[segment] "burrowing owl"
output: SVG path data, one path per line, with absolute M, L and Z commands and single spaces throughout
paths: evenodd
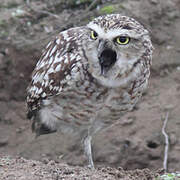
M 32 119 L 32 129 L 38 135 L 54 132 L 59 130 L 71 133 L 79 133 L 84 143 L 85 150 L 90 166 L 94 168 L 91 151 L 91 139 L 94 134 L 103 128 L 111 125 L 119 119 L 122 111 L 131 110 L 138 101 L 147 85 L 150 72 L 150 68 L 152 56 L 152 46 L 149 33 L 142 25 L 132 18 L 116 14 L 112 14 L 95 18 L 95 19 L 85 26 L 73 28 L 67 30 L 59 33 L 46 47 L 32 74 L 32 80 L 28 86 L 27 93 L 28 118 Z

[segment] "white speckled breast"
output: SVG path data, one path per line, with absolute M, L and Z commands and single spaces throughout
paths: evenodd
M 84 85 L 84 81 L 75 84 L 72 88 L 67 91 L 53 97 L 43 100 L 43 106 L 39 112 L 41 117 L 42 123 L 48 124 L 51 128 L 55 130 L 59 130 L 71 133 L 77 132 L 81 132 L 83 130 L 91 128 L 92 131 L 96 132 L 96 130 L 101 128 L 106 127 L 114 123 L 118 120 L 124 111 L 132 110 L 132 109 L 142 95 L 143 89 L 147 86 L 146 81 L 144 81 L 140 84 L 135 81 L 131 83 L 125 88 L 120 87 L 114 88 L 108 88 L 101 85 L 97 83 L 85 84 Z

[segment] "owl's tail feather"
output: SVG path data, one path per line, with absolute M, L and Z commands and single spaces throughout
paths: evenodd
M 41 135 L 52 133 L 56 132 L 56 130 L 53 130 L 44 123 L 42 123 L 39 116 L 39 111 L 37 110 L 33 110 L 35 111 L 28 112 L 27 117 L 29 119 L 31 119 L 32 123 L 31 128 L 33 133 L 34 131 L 36 134 L 36 138 Z
M 47 125 L 43 124 L 39 124 L 41 125 L 37 128 L 37 127 L 33 129 L 35 130 L 33 130 L 36 134 L 36 138 L 41 135 L 43 135 L 56 132 L 56 130 L 54 130 L 50 129 Z M 32 130 L 33 128 L 34 125 L 33 124 L 35 123 L 32 123 Z

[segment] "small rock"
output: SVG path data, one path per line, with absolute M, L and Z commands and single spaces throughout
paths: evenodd
M 8 143 L 8 139 L 6 138 L 4 139 L 0 139 L 0 147 L 3 147 L 7 145 Z
M 164 109 L 165 111 L 170 110 L 171 110 L 175 107 L 174 106 L 173 104 L 169 104 L 165 106 Z
M 170 50 L 174 48 L 173 46 L 169 45 L 167 45 L 166 48 L 168 50 Z
M 26 159 L 25 159 L 22 157 L 18 157 L 17 159 L 19 163 L 23 163 L 27 162 Z
M 10 55 L 10 51 L 9 48 L 6 48 L 4 52 L 5 55 Z
M 21 17 L 27 14 L 26 11 L 25 11 L 21 9 L 16 9 L 16 11 L 11 13 L 12 16 L 15 17 Z
M 164 77 L 170 74 L 170 73 L 168 69 L 164 69 L 160 71 L 160 76 L 163 77 Z
M 128 117 L 127 119 L 123 119 L 120 123 L 122 125 L 128 125 L 133 123 L 136 118 L 137 117 Z
M 152 4 L 157 5 L 158 4 L 158 0 L 150 0 L 150 1 Z
M 55 165 L 55 161 L 54 160 L 50 160 L 48 163 L 48 165 Z
M 16 131 L 16 133 L 22 133 L 22 129 L 21 128 L 17 128 Z
M 67 169 L 62 173 L 66 175 L 73 174 L 75 173 L 71 170 L 69 169 L 68 169 Z
M 167 15 L 168 19 L 171 21 L 172 21 L 177 18 L 179 17 L 179 12 L 177 11 L 171 10 L 173 11 L 168 12 Z
M 163 24 L 166 25 L 170 25 L 171 23 L 172 22 L 168 20 L 164 20 Z
M 49 160 L 48 158 L 42 158 L 42 162 L 45 164 L 48 164 Z
M 170 142 L 171 145 L 175 145 L 177 141 L 177 138 L 175 134 L 173 133 L 172 132 L 169 136 Z
M 16 133 L 22 133 L 25 129 L 25 127 L 23 126 L 21 127 L 20 127 L 16 129 Z
M 48 26 L 50 27 L 45 26 L 44 29 L 46 33 L 49 33 L 54 31 L 53 26 Z

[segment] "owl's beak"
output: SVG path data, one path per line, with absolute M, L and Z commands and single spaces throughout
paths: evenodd
M 99 58 L 99 62 L 101 69 L 101 75 L 105 75 L 109 69 L 113 66 L 116 61 L 117 55 L 115 51 L 109 48 L 105 48 L 100 54 L 98 58 Z

